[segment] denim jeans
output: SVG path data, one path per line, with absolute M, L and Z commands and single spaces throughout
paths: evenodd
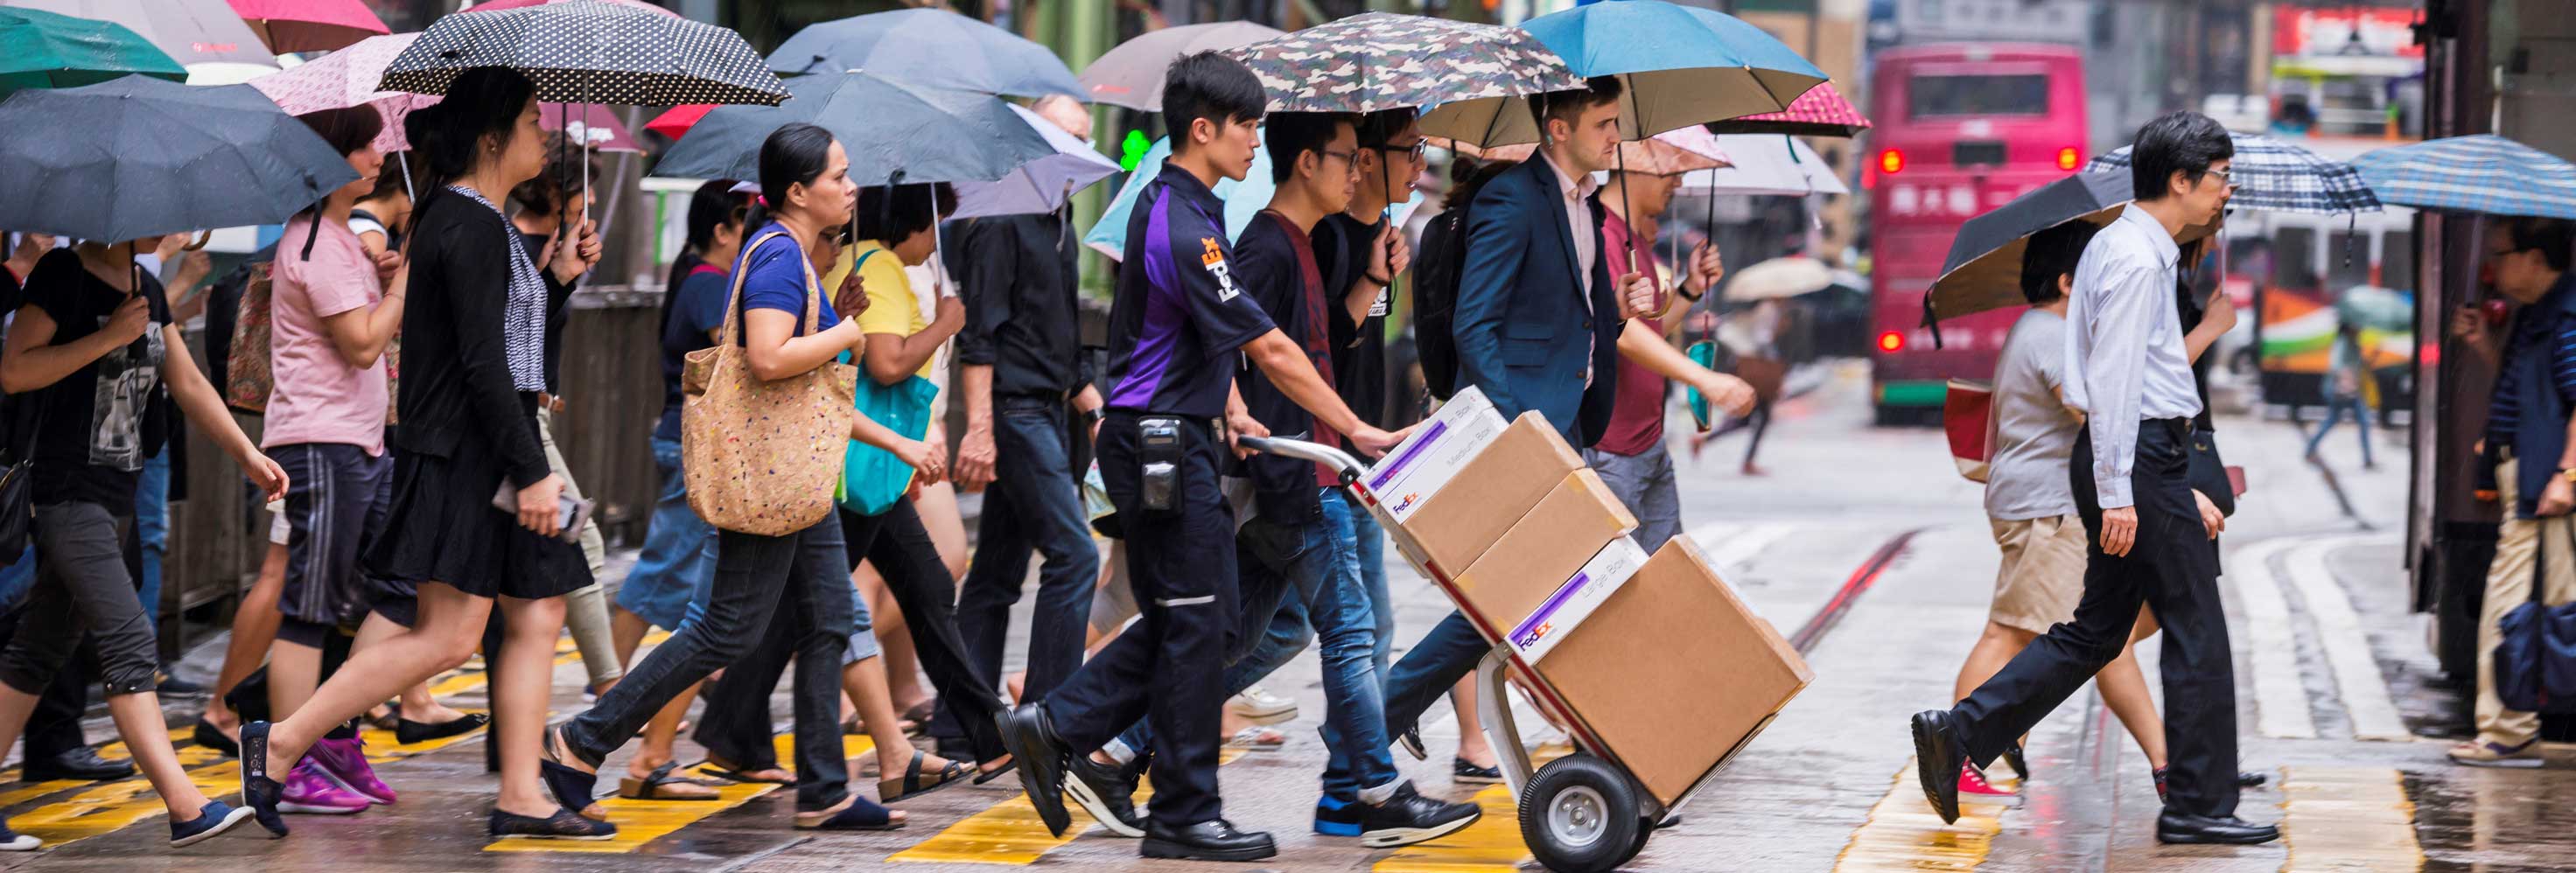
M 0 683 L 30 695 L 42 694 L 72 659 L 86 632 L 94 638 L 107 697 L 152 691 L 156 686 L 157 646 L 127 567 L 124 538 L 134 531 L 134 518 L 118 518 L 98 503 L 67 501 L 34 506 L 33 543 L 42 557 L 38 564 L 39 579 L 19 616 L 19 627 L 0 651 Z
M 1326 796 L 1342 801 L 1382 802 L 1402 780 L 1391 759 L 1374 659 L 1376 622 L 1356 570 L 1351 507 L 1335 490 L 1324 490 L 1312 521 L 1293 527 L 1258 518 L 1244 526 L 1239 562 L 1246 587 L 1244 622 L 1262 621 L 1258 634 L 1249 626 L 1240 639 L 1257 640 L 1248 652 L 1229 663 L 1224 678 L 1226 694 L 1238 693 L 1269 675 L 1305 648 L 1309 621 L 1319 637 L 1327 708 L 1322 735 L 1331 755 L 1323 786 Z M 1141 722 L 1120 738 L 1131 749 L 1146 748 L 1151 734 Z M 1274 609 L 1259 608 L 1275 600 Z
M 1414 729 L 1425 712 L 1462 679 L 1474 671 L 1481 659 L 1493 648 L 1463 615 L 1454 611 L 1431 630 L 1393 666 L 1385 692 L 1385 722 L 1390 736 Z
M 997 459 L 996 480 L 987 489 L 974 559 L 957 597 L 956 624 L 973 664 L 983 676 L 1001 676 L 1010 609 L 1020 598 L 1032 550 L 1043 556 L 1037 604 L 1032 615 L 1023 699 L 1037 699 L 1061 683 L 1082 662 L 1087 616 L 1100 561 L 1099 550 L 1090 537 L 1080 487 L 1070 461 L 1066 404 L 1057 400 L 1011 397 L 998 399 L 993 428 Z
M 1381 689 L 1387 682 L 1391 665 L 1391 645 L 1395 630 L 1395 614 L 1390 593 L 1384 549 L 1386 540 L 1382 527 L 1371 513 L 1345 494 L 1355 547 L 1351 553 L 1356 563 L 1358 574 L 1369 600 L 1375 630 L 1373 658 Z
M 167 547 L 168 525 L 168 499 L 171 469 L 171 450 L 165 446 L 161 452 L 147 458 L 138 478 L 135 525 L 139 554 L 137 593 L 147 627 L 156 633 L 163 579 L 162 566 Z
M 769 635 L 793 633 L 797 642 L 794 691 L 799 810 L 826 810 L 847 795 L 847 773 L 839 730 L 839 701 L 844 648 L 853 619 L 847 558 L 839 519 L 828 516 L 807 529 L 787 536 L 769 537 L 722 530 L 715 578 L 702 610 L 644 658 L 591 709 L 562 725 L 562 736 L 572 754 L 594 765 L 631 739 L 671 698 L 713 672 L 739 661 L 757 641 Z
M 2369 437 L 2372 424 L 2369 409 L 2358 394 L 2328 396 L 2326 406 L 2328 414 L 2313 433 L 2306 447 L 2306 454 L 2312 456 L 2316 454 L 2327 434 L 2348 414 L 2353 418 L 2359 437 L 2360 447 L 2365 465 L 2374 464 Z
M 638 560 L 617 592 L 617 605 L 663 629 L 676 630 L 685 619 L 693 596 L 716 571 L 718 538 L 716 529 L 698 516 L 688 503 L 679 441 L 655 437 L 652 442 L 655 464 L 664 484 L 652 514 Z

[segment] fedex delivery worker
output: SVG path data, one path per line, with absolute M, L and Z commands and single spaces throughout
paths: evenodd
M 1163 103 L 1175 153 L 1137 199 L 1111 317 L 1108 412 L 1099 438 L 1099 466 L 1124 534 L 1130 579 L 1143 618 L 1042 699 L 1002 713 L 996 719 L 1034 808 L 1058 836 L 1071 825 L 1063 797 L 1070 752 L 1098 748 L 1142 716 L 1153 725 L 1151 777 L 1156 789 L 1140 853 L 1147 858 L 1258 861 L 1277 852 L 1268 833 L 1238 831 L 1222 818 L 1216 778 L 1223 688 L 1222 663 L 1238 624 L 1233 515 L 1219 489 L 1218 474 L 1229 435 L 1268 435 L 1244 410 L 1232 378 L 1241 361 L 1259 367 L 1278 389 L 1365 455 L 1381 454 L 1400 439 L 1359 420 L 1321 377 L 1302 345 L 1279 330 L 1233 276 L 1221 202 L 1210 188 L 1220 177 L 1241 180 L 1251 166 L 1267 95 L 1242 63 L 1208 52 L 1176 60 L 1168 72 Z

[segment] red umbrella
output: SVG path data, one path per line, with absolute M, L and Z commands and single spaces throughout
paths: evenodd
M 575 0 L 486 0 L 486 2 L 477 2 L 462 11 L 491 11 L 521 8 L 563 2 L 575 2 Z M 677 17 L 680 14 L 643 0 L 598 0 L 598 2 L 648 9 Z
M 716 108 L 714 104 L 682 104 L 665 111 L 645 124 L 648 130 L 676 140 L 683 136 L 710 111 Z
M 275 53 L 338 50 L 373 35 L 388 34 L 388 28 L 362 0 L 230 0 L 231 7 Z
M 567 142 L 587 145 L 594 152 L 643 152 L 642 148 L 607 106 L 596 104 L 541 103 L 540 108 L 541 127 L 547 131 L 562 132 L 568 123 L 574 130 Z M 582 114 L 580 118 L 569 117 L 574 113 Z
M 1765 133 L 1848 138 L 1873 125 L 1828 82 L 1816 86 L 1798 97 L 1782 111 L 1745 116 L 1706 125 L 1711 132 L 1725 134 Z

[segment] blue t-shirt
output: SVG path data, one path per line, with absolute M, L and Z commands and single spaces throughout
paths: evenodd
M 1130 220 L 1124 269 L 1120 273 L 1109 328 L 1110 362 L 1107 407 L 1208 419 L 1223 416 L 1238 358 L 1230 358 L 1239 348 L 1273 329 L 1272 321 L 1236 281 L 1229 264 L 1232 254 L 1222 223 L 1223 205 L 1206 185 L 1177 165 L 1166 164 L 1158 177 L 1140 193 Z
M 722 327 L 727 299 L 731 289 L 729 276 L 721 266 L 701 264 L 686 277 L 675 291 L 667 330 L 662 338 L 666 399 L 662 417 L 654 433 L 655 438 L 679 440 L 683 405 L 682 380 L 686 354 L 714 346 L 710 333 Z
M 782 225 L 772 221 L 747 237 L 757 245 L 743 253 L 736 268 L 743 272 L 742 306 L 744 311 L 767 309 L 786 312 L 798 317 L 792 336 L 805 335 L 805 304 L 808 296 L 806 256 L 801 247 Z M 819 294 L 817 298 L 820 308 L 815 331 L 832 328 L 841 320 L 832 307 L 830 294 Z M 763 238 L 774 233 L 779 235 L 762 243 Z

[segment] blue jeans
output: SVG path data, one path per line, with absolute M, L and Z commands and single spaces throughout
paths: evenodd
M 679 441 L 655 437 L 651 442 L 657 470 L 665 481 L 648 525 L 645 541 L 636 564 L 617 592 L 617 606 L 663 629 L 676 630 L 686 617 L 693 596 L 713 577 L 717 560 L 718 533 L 689 507 Z
M 1369 599 L 1375 631 L 1372 660 L 1382 689 L 1389 678 L 1391 646 L 1395 628 L 1394 608 L 1391 599 L 1384 552 L 1385 538 L 1382 528 L 1371 513 L 1344 496 L 1351 523 L 1351 534 L 1355 545 L 1352 554 L 1357 566 L 1357 572 Z
M 1493 648 L 1463 615 L 1454 611 L 1427 634 L 1393 667 L 1386 689 L 1385 720 L 1390 736 L 1415 729 L 1422 715 L 1461 679 L 1472 673 L 1481 659 Z
M 162 565 L 167 546 L 168 530 L 168 500 L 171 466 L 169 448 L 165 447 L 161 452 L 147 458 L 138 478 L 135 520 L 140 559 L 137 595 L 142 606 L 147 627 L 156 633 L 163 578 Z
M 2360 445 L 2365 465 L 2373 464 L 2370 442 L 2371 418 L 2368 409 L 2359 396 L 2360 395 L 2329 396 L 2326 405 L 2329 414 L 2313 433 L 2306 448 L 2306 455 L 2315 455 L 2329 431 L 2348 414 L 2352 417 L 2359 435 Z
M 1059 400 L 1007 396 L 997 399 L 993 428 L 997 460 L 996 478 L 986 493 L 974 558 L 956 598 L 956 625 L 973 666 L 984 676 L 1001 676 L 1011 607 L 1019 600 L 1033 550 L 1043 557 L 1036 607 L 1032 615 L 1022 699 L 1041 699 L 1081 665 L 1091 598 L 1102 558 L 1091 538 L 1077 474 L 1071 466 L 1066 404 Z
M 1367 594 L 1355 572 L 1352 509 L 1333 489 L 1322 490 L 1316 516 L 1306 523 L 1291 526 L 1259 518 L 1247 524 L 1238 537 L 1241 571 L 1247 589 L 1243 621 L 1265 623 L 1257 637 L 1248 626 L 1238 639 L 1258 641 L 1228 665 L 1224 677 L 1226 694 L 1237 693 L 1266 677 L 1305 648 L 1309 621 L 1319 637 L 1327 708 L 1323 737 L 1332 754 L 1323 786 L 1327 797 L 1347 803 L 1371 788 L 1370 802 L 1382 801 L 1402 779 L 1391 758 L 1374 659 L 1376 623 Z M 1151 734 L 1141 722 L 1120 738 L 1130 749 L 1147 749 Z

